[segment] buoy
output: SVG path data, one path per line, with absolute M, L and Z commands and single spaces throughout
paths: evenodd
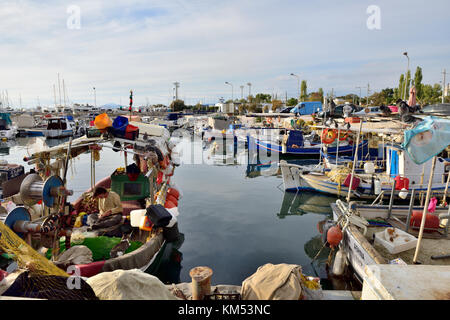
M 335 247 L 339 244 L 342 239 L 342 233 L 341 229 L 337 226 L 332 226 L 334 227 L 329 228 L 327 234 L 327 241 L 330 245 L 331 247 Z
M 173 196 L 178 200 L 179 200 L 180 194 L 178 190 L 173 188 L 169 188 L 167 192 L 168 195 L 172 195 Z
M 335 130 L 326 129 L 323 131 L 322 138 L 323 143 L 328 144 L 330 144 L 334 142 L 336 138 L 337 134 Z
M 166 201 L 171 201 L 177 208 L 178 204 L 178 201 L 173 195 L 167 194 L 166 199 Z
M 406 188 L 402 188 L 400 192 L 399 193 L 399 197 L 402 199 L 406 199 L 408 195 L 408 190 Z
M 164 206 L 166 209 L 170 209 L 176 207 L 176 206 L 172 201 L 168 200 L 164 203 L 166 204 Z
M 339 249 L 335 256 L 334 260 L 332 273 L 335 275 L 339 276 L 343 275 L 346 261 L 345 259 L 345 255 L 343 251 L 344 250 Z

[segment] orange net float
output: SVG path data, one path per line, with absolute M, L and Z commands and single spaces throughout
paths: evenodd
M 323 143 L 328 144 L 330 144 L 334 142 L 336 138 L 337 134 L 336 130 L 326 129 L 325 129 L 322 134 L 322 139 Z
M 330 247 L 334 248 L 334 247 L 338 246 L 343 237 L 341 229 L 337 226 L 334 226 L 329 229 L 328 228 L 327 237 L 327 242 L 329 243 Z
M 176 206 L 178 206 L 178 201 L 173 195 L 169 194 L 167 194 L 166 199 L 166 201 L 170 201 L 171 202 Z
M 169 188 L 167 192 L 168 195 L 172 195 L 173 196 L 178 200 L 179 200 L 180 194 L 178 190 L 173 188 Z
M 175 208 L 176 206 L 172 201 L 168 200 L 164 203 L 166 204 L 163 206 L 167 209 Z

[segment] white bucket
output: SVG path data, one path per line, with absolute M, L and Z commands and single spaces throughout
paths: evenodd
M 139 227 L 141 222 L 141 218 L 146 215 L 146 209 L 141 209 L 137 210 L 132 210 L 130 213 L 130 223 L 132 227 Z

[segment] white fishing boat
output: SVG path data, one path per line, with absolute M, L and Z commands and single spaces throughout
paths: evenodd
M 12 123 L 9 113 L 0 113 L 0 139 L 4 140 L 8 140 L 15 139 L 16 136 L 18 131 L 16 126 Z
M 45 137 L 48 138 L 61 138 L 73 136 L 74 130 L 70 121 L 65 117 L 53 117 L 47 119 L 47 127 L 45 131 L 44 132 Z

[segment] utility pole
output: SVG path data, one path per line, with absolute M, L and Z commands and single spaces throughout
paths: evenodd
M 445 99 L 446 83 L 446 69 L 444 69 L 442 73 L 443 75 L 443 83 L 442 98 L 442 102 L 443 104 Z
M 178 82 L 174 82 L 175 88 L 174 87 L 175 91 L 175 100 L 178 100 L 178 90 L 180 83 Z
M 362 91 L 362 87 L 358 86 L 360 87 L 355 87 L 358 89 L 359 88 L 360 89 L 359 102 L 359 106 L 361 106 L 361 101 Z

